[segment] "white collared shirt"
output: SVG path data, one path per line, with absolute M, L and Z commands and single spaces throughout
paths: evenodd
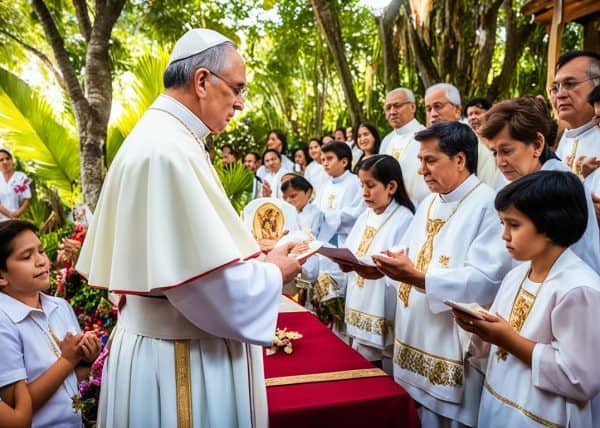
M 47 371 L 58 360 L 51 342 L 50 327 L 59 340 L 63 340 L 67 332 L 77 335 L 81 330 L 74 311 L 64 299 L 50 296 L 40 293 L 42 310 L 30 307 L 0 291 L 0 388 L 25 379 L 29 384 Z M 33 414 L 33 427 L 82 427 L 81 414 L 72 412 L 72 396 L 78 392 L 78 384 L 74 370 L 46 403 Z

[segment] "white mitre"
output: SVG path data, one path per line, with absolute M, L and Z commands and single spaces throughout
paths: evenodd
M 210 48 L 226 42 L 233 42 L 218 32 L 208 29 L 192 29 L 183 35 L 176 43 L 173 49 L 169 62 L 169 64 L 198 54 Z

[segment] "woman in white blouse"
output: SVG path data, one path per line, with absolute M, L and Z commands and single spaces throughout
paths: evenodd
M 23 172 L 15 171 L 13 156 L 9 150 L 5 148 L 0 148 L 0 170 L 2 173 L 0 176 L 0 221 L 12 219 L 17 219 L 27 208 L 31 199 L 31 192 L 30 187 L 31 181 Z

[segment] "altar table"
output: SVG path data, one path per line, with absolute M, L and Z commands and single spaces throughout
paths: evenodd
M 328 378 L 338 379 L 338 374 L 372 374 L 378 372 L 375 367 L 336 336 L 312 314 L 306 311 L 280 312 L 277 327 L 302 333 L 304 337 L 293 342 L 293 352 L 290 356 L 280 350 L 274 355 L 264 357 L 265 377 L 266 381 L 270 428 L 321 427 L 420 427 L 414 403 L 406 391 L 387 376 L 364 377 L 342 380 L 315 381 L 314 376 L 297 376 L 321 374 Z M 291 379 L 302 383 L 273 386 L 274 383 L 286 382 Z M 301 378 L 289 378 L 289 376 L 296 376 Z

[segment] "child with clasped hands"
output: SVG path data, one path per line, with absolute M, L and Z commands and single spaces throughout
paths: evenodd
M 36 227 L 29 223 L 17 219 L 0 223 L 0 396 L 7 406 L 14 407 L 15 412 L 23 410 L 23 404 L 29 395 L 33 426 L 82 427 L 81 414 L 73 412 L 73 398 L 78 395 L 78 379 L 87 376 L 89 369 L 81 366 L 95 361 L 101 350 L 100 340 L 92 333 L 82 334 L 74 311 L 64 299 L 46 295 L 40 291 L 48 289 L 50 263 L 36 234 Z M 27 382 L 27 395 L 22 389 L 23 380 Z
M 541 171 L 526 176 L 508 185 L 497 194 L 495 205 L 504 226 L 503 237 L 508 251 L 519 264 L 505 277 L 489 312 L 480 311 L 482 320 L 453 308 L 454 318 L 461 328 L 473 334 L 470 351 L 474 356 L 486 359 L 486 376 L 480 404 L 478 426 L 493 427 L 517 426 L 522 427 L 554 426 L 587 427 L 596 426 L 598 413 L 593 399 L 600 390 L 600 332 L 597 326 L 597 309 L 600 304 L 600 277 L 568 248 L 582 236 L 588 222 L 584 189 L 579 179 L 569 172 Z

